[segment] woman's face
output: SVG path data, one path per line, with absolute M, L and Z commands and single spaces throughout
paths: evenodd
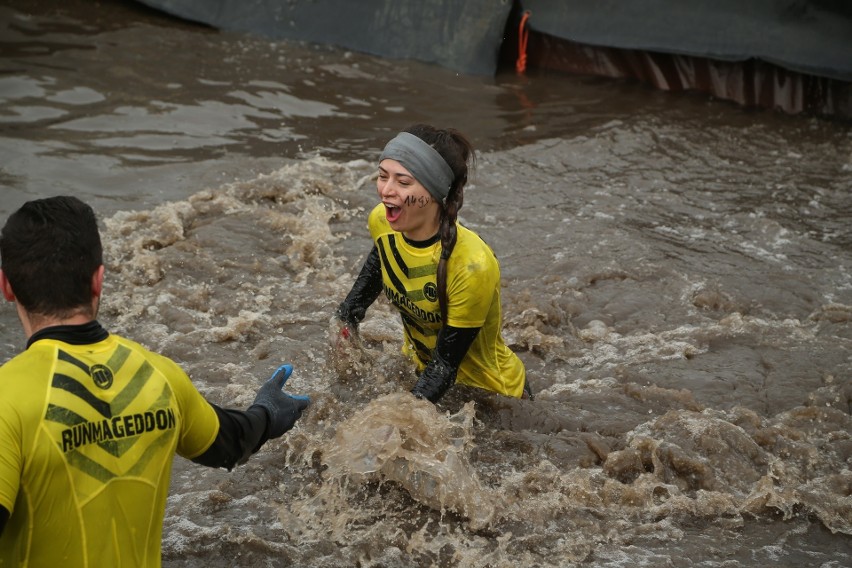
M 440 204 L 435 200 L 424 186 L 419 183 L 401 163 L 391 159 L 385 159 L 380 163 L 377 184 L 378 195 L 385 207 L 386 218 L 393 229 L 402 233 L 408 238 L 414 240 L 426 240 L 437 234 L 440 222 Z

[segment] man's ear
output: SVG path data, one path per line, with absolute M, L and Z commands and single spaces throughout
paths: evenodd
M 0 288 L 2 288 L 3 295 L 6 300 L 10 302 L 16 302 L 16 297 L 12 288 L 11 284 L 2 269 L 0 269 Z
M 100 265 L 97 270 L 93 273 L 91 286 L 92 292 L 93 297 L 100 297 L 102 293 L 105 268 L 104 265 Z

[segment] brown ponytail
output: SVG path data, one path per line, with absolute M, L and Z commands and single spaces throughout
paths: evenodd
M 464 187 L 468 180 L 469 162 L 472 169 L 475 164 L 475 153 L 472 145 L 463 134 L 454 129 L 437 129 L 429 125 L 419 124 L 405 130 L 425 141 L 438 151 L 453 171 L 454 177 L 449 192 L 442 205 L 439 231 L 442 249 L 437 269 L 437 279 L 438 297 L 442 320 L 446 326 L 447 312 L 447 263 L 455 247 L 457 236 L 456 222 L 459 210 L 463 207 Z

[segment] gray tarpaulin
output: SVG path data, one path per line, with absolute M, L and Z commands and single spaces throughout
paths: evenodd
M 852 0 L 515 0 L 520 9 L 530 11 L 529 26 L 531 30 L 588 45 L 702 57 L 731 62 L 756 58 L 796 72 L 852 82 Z M 186 19 L 233 31 L 253 32 L 269 37 L 332 45 L 394 59 L 412 59 L 436 64 L 465 73 L 491 74 L 496 71 L 504 32 L 514 4 L 508 0 L 140 0 L 145 4 Z
M 528 23 L 531 30 L 587 45 L 701 57 L 732 62 L 759 59 L 796 72 L 852 82 L 852 0 L 586 0 L 520 0 L 523 9 L 530 11 Z
M 441 1 L 419 0 L 414 1 L 394 0 L 140 0 L 145 4 L 188 20 L 199 22 L 224 30 L 256 33 L 267 37 L 333 45 L 365 53 L 397 59 L 412 59 L 435 64 L 462 72 L 474 74 L 492 74 L 496 70 L 504 29 L 512 7 L 512 0 L 447 0 Z
M 847 117 L 852 115 L 852 0 L 242 0 L 138 0 L 143 3 L 185 19 L 203 23 L 223 30 L 253 33 L 271 38 L 326 44 L 388 58 L 418 60 L 469 74 L 495 74 L 504 58 L 517 54 L 519 64 L 577 74 L 635 78 L 665 90 L 697 90 L 744 104 L 797 112 L 805 111 Z M 518 29 L 524 13 L 528 13 L 523 34 Z

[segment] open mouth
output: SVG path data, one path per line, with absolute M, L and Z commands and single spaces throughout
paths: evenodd
M 386 204 L 385 203 L 386 213 L 386 218 L 391 224 L 400 218 L 402 212 L 402 208 Z

